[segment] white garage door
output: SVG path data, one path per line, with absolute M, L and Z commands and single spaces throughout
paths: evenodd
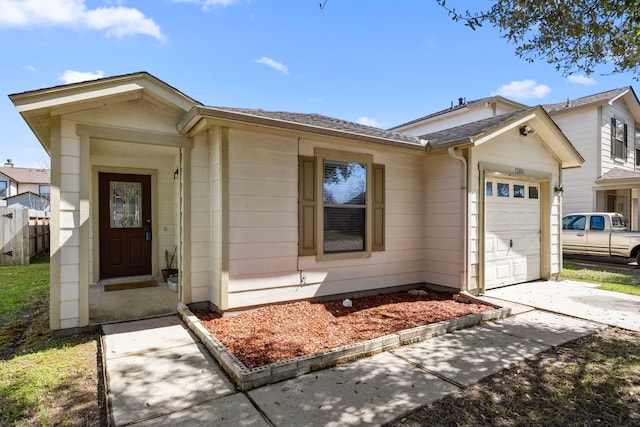
M 506 179 L 498 177 L 487 177 L 485 184 L 485 289 L 489 289 L 502 286 L 534 280 L 540 278 L 540 187 L 538 183 Z

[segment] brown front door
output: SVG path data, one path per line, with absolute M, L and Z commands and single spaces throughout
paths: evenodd
M 100 279 L 118 277 L 151 274 L 151 193 L 150 176 L 144 175 L 99 173 L 99 213 L 100 235 Z

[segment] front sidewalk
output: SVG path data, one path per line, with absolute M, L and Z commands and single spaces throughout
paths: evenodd
M 113 423 L 117 425 L 173 425 L 180 423 L 195 425 L 309 426 L 370 424 L 377 425 L 390 421 L 417 407 L 439 399 L 481 379 L 557 345 L 596 332 L 602 325 L 578 319 L 537 311 L 529 311 L 509 318 L 450 333 L 352 362 L 262 387 L 243 393 L 235 389 L 217 364 L 177 316 L 173 316 L 104 326 L 103 348 L 109 400 Z

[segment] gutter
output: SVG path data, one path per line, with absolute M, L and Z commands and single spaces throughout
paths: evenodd
M 467 161 L 460 153 L 456 151 L 455 147 L 448 147 L 448 153 L 450 158 L 460 161 L 462 166 L 461 183 L 460 190 L 461 188 L 461 228 L 463 231 L 463 236 L 461 244 L 462 255 L 461 274 L 462 291 L 468 291 L 467 269 L 467 261 L 468 255 L 467 251 L 468 247 L 467 211 Z

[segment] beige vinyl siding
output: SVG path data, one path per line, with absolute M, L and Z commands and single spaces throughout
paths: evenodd
M 191 150 L 190 155 L 191 169 L 190 173 L 191 187 L 191 197 L 189 201 L 190 219 L 191 226 L 190 235 L 191 254 L 190 259 L 184 261 L 183 265 L 189 265 L 190 271 L 190 279 L 189 283 L 191 296 L 191 300 L 195 302 L 210 299 L 211 241 L 211 227 L 212 203 L 211 174 L 216 172 L 209 167 L 209 142 L 205 133 L 194 137 L 194 146 Z
M 229 256 L 229 308 L 251 306 L 289 300 L 301 299 L 422 282 L 423 228 L 423 214 L 424 198 L 422 184 L 424 167 L 422 157 L 386 149 L 343 141 L 334 142 L 282 136 L 275 134 L 255 133 L 248 130 L 230 130 L 230 146 L 229 219 L 230 223 Z M 313 156 L 316 147 L 335 150 L 373 155 L 373 163 L 383 165 L 386 178 L 385 204 L 386 238 L 384 252 L 372 252 L 371 257 L 339 259 L 318 261 L 315 256 L 298 256 L 298 155 Z
M 425 202 L 424 207 L 426 220 L 425 225 L 425 252 L 424 265 L 426 282 L 446 286 L 457 289 L 461 288 L 461 274 L 463 254 L 463 244 L 464 235 L 462 226 L 463 221 L 461 181 L 462 177 L 462 163 L 457 160 L 450 158 L 446 152 L 431 155 L 425 161 Z
M 250 292 L 254 287 L 264 290 L 284 286 L 298 285 L 299 281 L 297 270 L 297 218 L 298 214 L 297 205 L 298 189 L 297 178 L 297 142 L 295 138 L 265 133 L 257 133 L 246 130 L 229 129 L 228 185 L 229 191 L 228 219 L 229 223 L 228 257 L 229 261 L 229 308 L 240 307 L 238 301 L 245 301 L 241 305 L 262 305 L 262 295 Z
M 601 121 L 598 108 L 592 108 L 573 111 L 562 114 L 554 114 L 553 118 L 563 132 L 585 160 L 583 167 L 563 170 L 563 214 L 592 211 L 596 209 L 596 204 L 594 191 L 595 181 L 599 176 L 600 154 L 606 150 L 606 156 L 610 156 L 610 138 L 604 139 L 600 134 L 601 130 L 599 125 Z

